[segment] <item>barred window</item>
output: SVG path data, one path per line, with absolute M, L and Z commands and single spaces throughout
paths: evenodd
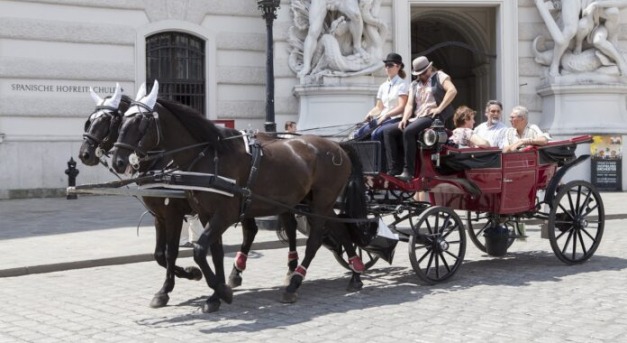
M 155 79 L 159 81 L 159 96 L 182 103 L 194 108 L 206 115 L 205 110 L 205 44 L 204 40 L 189 34 L 178 32 L 162 32 L 146 38 L 146 61 L 147 89 L 151 89 Z

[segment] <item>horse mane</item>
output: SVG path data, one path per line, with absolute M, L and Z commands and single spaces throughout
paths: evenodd
M 127 111 L 130 106 L 130 105 L 133 101 L 134 100 L 130 97 L 124 94 L 121 97 L 121 99 L 119 107 L 120 112 L 123 114 Z
M 200 112 L 188 106 L 172 100 L 160 98 L 156 102 L 172 113 L 187 130 L 193 138 L 201 142 L 208 142 L 210 146 L 220 151 L 224 149 L 228 149 L 230 145 L 236 142 L 235 140 L 223 140 L 227 137 L 239 134 L 236 130 L 220 128 L 210 121 Z

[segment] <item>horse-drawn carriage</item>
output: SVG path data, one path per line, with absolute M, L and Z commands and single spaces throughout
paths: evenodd
M 591 136 L 581 136 L 565 140 L 549 142 L 546 146 L 530 146 L 518 152 L 503 153 L 497 148 L 458 148 L 448 143 L 447 131 L 437 125 L 425 131 L 421 139 L 416 177 L 408 182 L 378 171 L 379 142 L 360 142 L 360 157 L 371 173 L 365 177 L 369 196 L 368 211 L 371 215 L 392 218 L 385 221 L 400 239 L 409 243 L 409 257 L 416 274 L 427 283 L 442 281 L 452 276 L 459 268 L 464 258 L 466 246 L 466 231 L 477 248 L 494 256 L 502 256 L 516 239 L 524 239 L 526 233 L 524 220 L 531 218 L 541 220 L 542 237 L 548 239 L 556 256 L 567 265 L 584 262 L 592 256 L 600 244 L 604 228 L 604 210 L 601 197 L 593 185 L 588 182 L 579 180 L 563 184 L 562 179 L 566 172 L 590 156 L 575 157 L 577 144 L 591 142 Z M 416 191 L 428 191 L 429 202 L 414 202 L 411 196 Z M 460 216 L 459 211 L 463 211 L 466 221 L 466 229 Z M 542 200 L 537 196 L 543 194 Z
M 174 285 L 173 275 L 198 279 L 199 271 L 174 266 L 179 235 L 166 232 L 179 230 L 182 217 L 190 211 L 197 212 L 206 229 L 194 248 L 194 258 L 214 293 L 202 310 L 217 311 L 221 301 L 232 302 L 232 292 L 224 277 L 223 258 L 220 236 L 233 223 L 242 222 L 244 231 L 243 251 L 249 249 L 256 232 L 254 217 L 278 214 L 289 241 L 288 265 L 292 276 L 282 299 L 292 303 L 317 249 L 324 243 L 333 250 L 341 264 L 354 271 L 351 285 L 360 288 L 359 273 L 374 264 L 380 255 L 390 261 L 397 239 L 408 243 L 411 263 L 418 277 L 429 283 L 446 280 L 456 273 L 463 261 L 466 247 L 466 230 L 477 247 L 496 256 L 525 233 L 519 224 L 522 218 L 535 217 L 546 221 L 545 232 L 557 257 L 567 263 L 580 263 L 593 256 L 603 234 L 604 214 L 602 200 L 594 187 L 586 181 L 561 182 L 565 172 L 588 156 L 575 157 L 575 145 L 591 140 L 588 135 L 508 154 L 496 149 L 459 149 L 447 144 L 447 132 L 440 126 L 434 126 L 422 135 L 416 177 L 408 182 L 380 172 L 380 152 L 376 142 L 337 142 L 314 136 L 301 136 L 291 139 L 280 139 L 264 134 L 254 135 L 216 126 L 188 107 L 156 98 L 157 86 L 148 94 L 141 90 L 134 103 L 115 94 L 112 100 L 97 99 L 98 107 L 86 125 L 85 141 L 80 154 L 81 160 L 96 164 L 95 147 L 107 151 L 113 146 L 111 161 L 117 173 L 139 170 L 143 172 L 140 177 L 111 184 L 71 187 L 70 192 L 103 193 L 98 191 L 103 186 L 138 184 L 133 194 L 156 200 L 151 205 L 156 215 L 157 235 L 164 234 L 168 237 L 159 241 L 154 257 L 168 270 L 166 283 L 153 300 L 155 307 L 164 306 Z M 307 216 L 308 236 L 305 257 L 299 266 L 295 245 L 296 221 L 294 213 Z M 429 191 L 430 202 L 414 202 L 411 196 L 416 191 Z M 237 254 L 232 276 L 244 270 L 246 256 Z M 209 248 L 216 268 L 215 275 L 205 259 Z M 468 231 L 455 210 L 466 210 Z M 370 258 L 364 265 L 356 249 Z M 542 201 L 535 200 L 539 190 L 545 191 Z M 126 190 L 117 194 L 131 194 Z

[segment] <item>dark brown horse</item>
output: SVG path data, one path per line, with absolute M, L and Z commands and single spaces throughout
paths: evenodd
M 156 242 L 154 257 L 158 264 L 166 269 L 166 279 L 162 287 L 153 297 L 150 306 L 156 308 L 165 306 L 169 300 L 169 293 L 173 290 L 175 283 L 175 277 L 197 280 L 202 279 L 202 272 L 196 267 L 181 268 L 175 264 L 178 255 L 180 235 L 185 216 L 194 213 L 186 199 L 171 198 L 166 205 L 163 198 L 151 197 L 142 197 L 143 203 L 155 218 Z M 79 151 L 79 157 L 85 165 L 93 166 L 101 162 L 102 156 L 107 154 L 117 139 L 123 113 L 128 109 L 133 99 L 121 94 L 121 90 L 118 85 L 113 96 L 102 99 L 92 91 L 91 95 L 96 103 L 96 108 L 85 123 L 84 141 Z M 234 264 L 228 283 L 233 287 L 241 285 L 242 279 L 241 275 L 246 266 L 246 259 L 258 230 L 254 219 L 247 219 L 242 222 L 243 234 L 243 241 Z M 295 234 L 286 233 L 290 246 L 289 263 L 292 271 L 297 267 L 296 242 Z M 151 169 L 160 170 L 166 167 L 170 162 L 168 158 L 153 161 L 138 168 L 139 173 L 145 172 Z
M 305 204 L 309 212 L 310 233 L 306 246 L 305 258 L 292 275 L 283 297 L 284 302 L 296 302 L 296 292 L 305 277 L 307 269 L 320 246 L 326 231 L 332 225 L 324 226 L 328 219 L 336 217 L 334 210 L 337 200 L 347 187 L 344 198 L 345 216 L 366 221 L 365 195 L 361 165 L 353 150 L 330 140 L 315 136 L 303 136 L 293 139 L 261 140 L 259 144 L 263 154 L 259 164 L 255 165 L 241 131 L 219 127 L 188 107 L 164 100 L 156 101 L 156 90 L 158 86 L 156 82 L 153 91 L 126 112 L 118 140 L 113 150 L 112 161 L 114 169 L 121 173 L 129 169 L 129 159 L 144 162 L 152 158 L 149 151 L 159 148 L 169 153 L 177 165 L 189 172 L 186 176 L 192 178 L 201 177 L 197 188 L 210 188 L 216 191 L 189 191 L 192 205 L 206 227 L 194 249 L 194 259 L 201 269 L 208 285 L 214 292 L 203 307 L 203 311 L 212 312 L 219 308 L 221 299 L 228 303 L 232 302 L 232 291 L 225 281 L 222 248 L 213 248 L 228 227 L 244 218 L 251 218 L 279 214 L 284 225 L 296 225 L 289 220 L 293 208 L 301 204 Z M 349 260 L 359 272 L 364 266 L 354 252 L 347 249 Z M 335 237 L 339 237 L 346 247 L 351 245 L 347 230 L 336 230 Z M 214 273 L 207 262 L 207 250 L 210 245 L 216 272 Z

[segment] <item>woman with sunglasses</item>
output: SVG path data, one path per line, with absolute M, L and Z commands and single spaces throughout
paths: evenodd
M 380 86 L 377 95 L 375 106 L 369 111 L 364 120 L 367 123 L 359 129 L 354 135 L 355 140 L 366 139 L 370 134 L 370 139 L 379 141 L 381 144 L 382 166 L 387 166 L 385 159 L 385 151 L 382 130 L 384 127 L 397 124 L 401 119 L 408 97 L 409 84 L 405 79 L 406 75 L 402 58 L 398 53 L 389 53 L 384 61 L 387 78 Z M 392 175 L 400 173 L 400 169 L 387 172 Z

